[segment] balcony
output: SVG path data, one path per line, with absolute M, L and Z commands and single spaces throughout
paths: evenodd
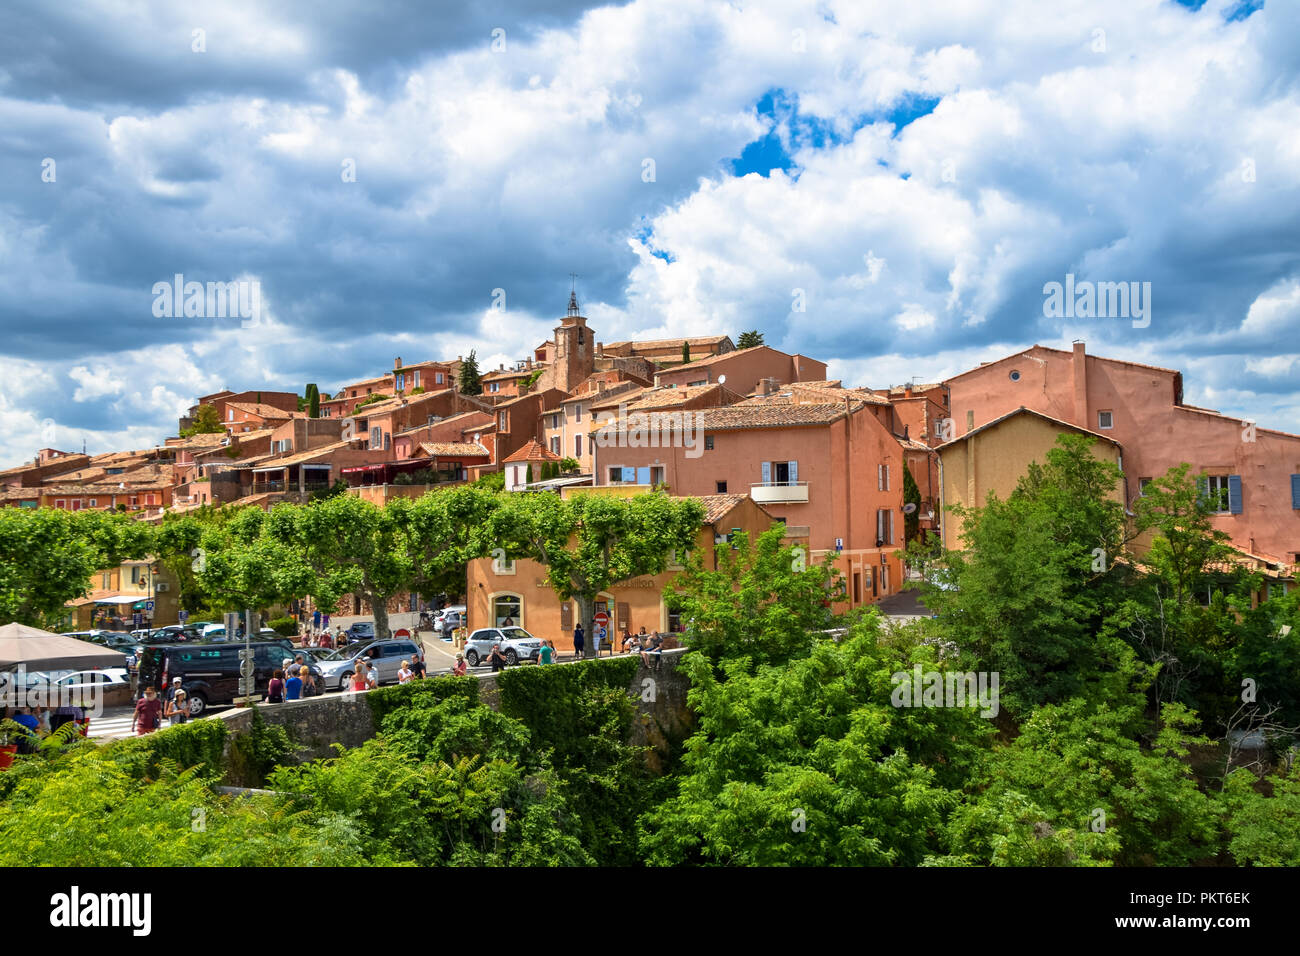
M 750 496 L 757 504 L 765 504 L 807 503 L 809 499 L 807 482 L 801 481 L 792 481 L 780 482 L 752 483 Z

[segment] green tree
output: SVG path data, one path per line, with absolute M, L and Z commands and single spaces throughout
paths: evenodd
M 199 406 L 190 427 L 180 430 L 180 437 L 187 438 L 196 434 L 213 433 L 219 433 L 226 430 L 220 420 L 215 406 L 208 404 Z
M 1116 563 L 1125 553 L 1124 511 L 1115 490 L 1122 477 L 1116 467 L 1093 456 L 1088 436 L 1062 435 L 1043 463 L 1034 462 L 1005 502 L 990 495 L 983 507 L 951 509 L 964 518 L 963 535 L 966 551 L 945 553 L 946 576 L 955 587 L 923 586 L 926 605 L 938 613 L 945 638 L 974 654 L 987 669 L 1001 673 L 1005 708 L 1017 717 L 1028 713 L 1034 706 L 1071 697 L 1097 665 L 1092 646 L 1109 607 L 1115 607 L 1127 564 Z
M 832 618 L 828 598 L 842 581 L 828 558 L 820 565 L 814 563 L 805 546 L 783 547 L 783 524 L 763 532 L 752 545 L 746 532 L 715 547 L 715 570 L 705 569 L 701 554 L 690 554 L 688 570 L 677 577 L 666 596 L 669 605 L 687 622 L 685 643 L 714 659 L 747 657 L 756 663 L 781 663 L 807 655 L 817 633 L 831 626 Z
M 916 865 L 939 849 L 938 833 L 948 810 L 959 801 L 953 788 L 979 758 L 993 729 L 976 708 L 940 707 L 898 708 L 891 704 L 895 673 L 909 678 L 913 664 L 939 670 L 933 649 L 915 642 L 903 648 L 883 641 L 878 614 L 858 618 L 841 640 L 816 639 L 808 655 L 779 666 L 760 666 L 751 672 L 749 660 L 725 659 L 715 669 L 704 655 L 687 654 L 679 662 L 692 681 L 688 696 L 699 730 L 686 742 L 676 795 L 641 819 L 641 848 L 647 862 L 656 865 L 707 864 L 743 865 Z
M 745 349 L 759 346 L 764 344 L 764 337 L 763 333 L 757 330 L 752 330 L 741 333 L 736 343 L 736 349 Z
M 705 515 L 703 505 L 692 499 L 674 499 L 657 492 L 625 498 L 596 494 L 576 494 L 568 499 L 546 493 L 507 495 L 485 524 L 487 549 L 502 548 L 510 558 L 529 558 L 547 566 L 547 580 L 561 601 L 575 599 L 585 633 L 592 634 L 595 603 L 600 593 L 629 578 L 663 572 L 673 551 L 691 548 Z M 593 653 L 590 640 L 585 649 L 588 657 Z
M 904 532 L 905 542 L 909 545 L 918 537 L 919 529 L 921 494 L 909 468 L 905 462 L 903 466 L 903 496 L 905 504 L 911 503 L 916 507 L 911 513 L 904 515 Z
M 579 471 L 581 464 L 576 458 L 570 457 L 565 457 L 560 461 L 559 466 L 562 472 L 567 473 L 571 473 Z
M 306 400 L 307 410 L 309 418 L 316 419 L 320 417 L 320 405 L 321 397 L 317 385 L 313 383 L 309 383 L 306 387 Z
M 387 602 L 390 597 L 408 590 L 413 576 L 410 551 L 401 526 L 392 513 L 356 496 L 342 495 L 300 506 L 281 504 L 272 509 L 267 520 L 268 539 L 291 557 L 287 562 L 286 579 L 293 582 L 294 593 L 310 594 L 321 607 L 334 606 L 344 593 L 357 593 L 371 605 L 377 639 L 389 638 Z
M 459 391 L 466 395 L 480 395 L 482 391 L 481 377 L 476 357 L 476 350 L 471 350 L 470 354 L 461 364 L 459 378 Z
M 489 549 L 483 540 L 482 528 L 498 502 L 497 494 L 480 484 L 435 490 L 416 499 L 397 498 L 390 502 L 386 510 L 402 533 L 400 538 L 407 550 L 411 575 L 409 587 L 428 600 L 439 594 L 457 595 L 466 593 L 466 568 L 469 560 L 486 554 Z
M 122 561 L 147 557 L 152 543 L 152 529 L 121 514 L 94 511 L 72 512 L 47 508 L 28 509 L 0 508 L 0 619 L 41 627 L 53 627 L 67 615 L 66 603 L 83 597 L 89 592 L 93 575 Z
M 682 363 L 687 364 L 691 362 L 691 358 L 689 342 L 684 340 L 682 347 Z

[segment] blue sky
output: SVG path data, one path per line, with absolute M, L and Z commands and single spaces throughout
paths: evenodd
M 1027 0 L 916 4 L 772 1 L 759 5 L 659 0 L 595 7 L 578 3 L 445 5 L 329 1 L 56 5 L 18 0 L 0 11 L 0 465 L 16 464 L 44 445 L 98 451 L 158 443 L 195 396 L 223 387 L 301 390 L 310 380 L 327 391 L 409 361 L 477 352 L 491 366 L 523 356 L 564 311 L 571 273 L 598 339 L 764 331 L 770 344 L 829 359 L 833 376 L 872 386 L 939 378 L 1035 343 L 1063 347 L 1082 337 L 1092 352 L 1183 369 L 1188 401 L 1300 433 L 1300 58 L 1298 5 L 1241 0 L 1113 0 L 1045 5 Z M 1082 280 L 1152 282 L 1153 321 L 1143 330 L 1122 319 L 1052 319 L 1043 314 L 1043 286 L 1073 273 Z M 196 282 L 257 281 L 264 322 L 154 316 L 152 286 L 179 273 Z

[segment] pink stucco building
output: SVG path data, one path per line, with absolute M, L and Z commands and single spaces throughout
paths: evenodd
M 1205 474 L 1209 493 L 1219 509 L 1213 523 L 1229 535 L 1235 548 L 1273 564 L 1281 571 L 1300 560 L 1300 437 L 1183 403 L 1183 375 L 1178 371 L 1137 363 L 1088 355 L 1081 341 L 1069 351 L 1037 346 L 947 379 L 952 420 L 949 437 L 961 436 L 1022 406 L 1114 439 L 1120 445 L 1125 501 L 1131 506 L 1145 482 L 1186 461 L 1194 474 Z

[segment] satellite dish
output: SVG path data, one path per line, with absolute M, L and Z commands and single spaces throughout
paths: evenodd
M 903 506 L 902 510 L 905 515 L 909 515 L 913 513 L 917 510 L 917 504 L 909 502 Z
M 726 378 L 725 374 L 719 375 L 718 380 L 718 384 L 725 384 Z

